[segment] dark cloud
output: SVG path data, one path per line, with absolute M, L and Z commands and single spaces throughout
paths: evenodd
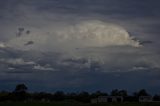
M 24 29 L 25 28 L 18 28 L 17 36 L 19 37 L 22 36 Z
M 30 34 L 31 32 L 32 31 L 28 30 L 27 29 L 26 34 Z
M 152 44 L 154 42 L 150 41 L 143 41 L 139 43 L 143 45 L 148 44 Z
M 29 41 L 23 45 L 26 45 L 24 46 L 32 45 L 35 43 L 33 41 Z

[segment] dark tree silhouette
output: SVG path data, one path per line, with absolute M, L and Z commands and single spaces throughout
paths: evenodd
M 84 103 L 90 102 L 90 96 L 88 92 L 82 91 L 84 92 L 79 93 L 76 98 L 76 100 L 82 102 L 86 102 Z
M 15 89 L 14 92 L 26 92 L 28 89 L 26 85 L 24 84 L 18 84 Z
M 136 97 L 143 96 L 150 96 L 150 93 L 149 95 L 145 89 L 141 89 L 140 91 L 134 93 L 135 98 Z
M 27 89 L 28 89 L 26 85 L 24 84 L 18 84 L 12 94 L 12 98 L 13 100 L 22 101 L 27 99 L 28 98 Z
M 120 90 L 118 93 L 119 96 L 127 97 L 128 95 L 127 91 L 125 90 Z
M 96 98 L 100 96 L 108 96 L 108 94 L 106 93 L 104 93 L 100 91 L 96 91 L 96 92 L 91 94 L 91 98 Z
M 119 96 L 119 92 L 118 89 L 115 89 L 111 91 L 111 96 Z
M 64 100 L 65 99 L 65 95 L 63 91 L 58 91 L 54 93 L 54 100 L 61 101 L 59 100 Z
M 95 92 L 90 94 L 91 93 L 85 92 L 75 93 L 71 93 L 65 94 L 64 92 L 60 91 L 55 92 L 54 94 L 52 93 L 41 92 L 33 93 L 28 93 L 27 91 L 28 89 L 26 85 L 24 84 L 18 84 L 14 90 L 13 92 L 4 92 L 6 91 L 0 92 L 0 102 L 9 101 L 39 101 L 44 102 L 61 101 L 65 100 L 70 101 L 76 101 L 86 103 L 88 103 L 92 100 L 90 99 L 95 99 L 99 97 L 100 96 L 108 96 L 108 94 L 100 91 Z M 114 89 L 116 90 L 112 90 L 110 94 L 112 96 L 123 96 L 124 102 L 138 102 L 140 96 L 150 96 L 148 92 L 144 89 L 139 90 L 139 91 L 134 93 L 134 95 L 128 95 L 127 91 L 126 90 L 122 90 Z M 159 102 L 160 100 L 160 95 L 155 95 L 153 98 L 153 100 Z
M 125 90 L 120 90 L 116 89 L 111 91 L 111 96 L 121 96 L 125 97 L 128 96 L 127 91 Z

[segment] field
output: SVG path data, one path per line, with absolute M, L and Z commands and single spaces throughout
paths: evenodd
M 95 104 L 85 103 L 87 104 L 83 103 L 71 102 L 52 102 L 48 103 L 36 102 L 30 102 L 26 103 L 22 102 L 10 102 L 6 103 L 2 102 L 1 104 L 0 102 L 0 106 L 160 106 L 160 103 L 109 103 L 99 104 Z

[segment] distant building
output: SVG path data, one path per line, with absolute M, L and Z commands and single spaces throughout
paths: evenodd
M 92 103 L 101 103 L 114 102 L 123 102 L 123 97 L 121 96 L 100 96 L 100 97 L 92 99 L 91 102 Z
M 139 98 L 139 102 L 152 102 L 153 100 L 152 96 L 140 96 Z

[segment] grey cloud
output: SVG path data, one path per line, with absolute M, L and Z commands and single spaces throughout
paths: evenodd
M 32 31 L 28 30 L 27 29 L 26 34 L 30 34 L 31 32 Z
M 8 64 L 17 65 L 34 65 L 36 63 L 32 61 L 26 61 L 21 58 L 17 58 L 11 59 L 13 58 L 7 59 L 2 59 L 4 58 L 0 59 L 0 61 Z
M 49 66 L 51 65 L 48 65 L 42 66 L 38 64 L 39 65 L 36 65 L 32 68 L 35 70 L 50 71 L 55 71 L 55 69 L 51 67 Z
M 44 53 L 33 51 L 26 51 L 26 52 L 9 49 L 1 49 L 4 51 L 0 52 L 1 56 L 1 63 L 3 63 L 1 67 L 5 67 L 9 68 L 12 67 L 18 70 L 19 69 L 25 70 L 27 69 L 33 71 L 35 71 L 31 69 L 42 70 L 50 70 L 52 69 L 57 71 L 61 71 L 65 70 L 69 72 L 90 72 L 105 72 L 109 73 L 114 71 L 115 72 L 128 72 L 134 67 L 147 67 L 150 69 L 159 68 L 160 61 L 158 60 L 159 56 L 155 53 L 157 52 L 149 51 L 148 50 L 148 49 L 144 47 L 140 48 L 136 48 L 128 46 L 120 47 L 122 46 L 116 47 L 118 46 L 111 46 L 113 47 L 108 47 L 98 48 L 100 47 L 92 48 L 82 48 L 77 51 L 74 51 L 73 54 L 65 53 L 46 52 Z M 45 65 L 49 64 L 49 67 Z M 138 69 L 136 70 L 132 70 L 133 71 L 137 71 Z M 6 67 L 9 65 L 11 67 Z

